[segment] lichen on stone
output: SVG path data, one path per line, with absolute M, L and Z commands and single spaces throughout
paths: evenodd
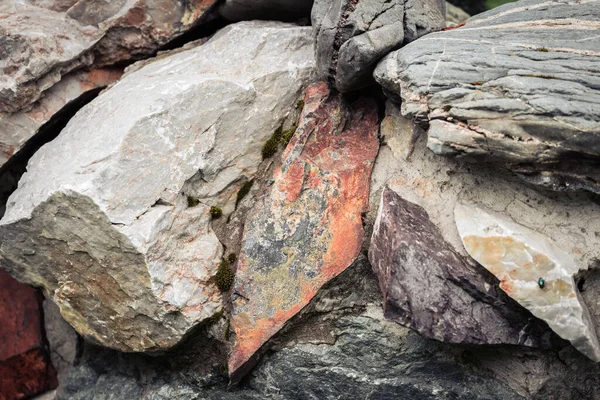
M 273 156 L 277 153 L 279 143 L 281 139 L 283 130 L 281 125 L 280 127 L 276 129 L 272 136 L 267 140 L 263 146 L 262 151 L 262 156 L 264 160 Z
M 221 262 L 218 268 L 217 272 L 215 276 L 215 282 L 218 288 L 222 291 L 228 291 L 231 287 L 233 283 L 234 279 L 234 274 L 231 270 L 229 261 L 224 259 Z
M 243 200 L 250 191 L 252 187 L 254 182 L 253 180 L 248 180 L 250 181 L 245 182 L 240 188 L 237 194 L 236 203 L 236 207 L 239 203 L 239 202 Z
M 200 202 L 199 199 L 191 196 L 187 196 L 187 201 L 188 207 L 194 207 L 198 205 L 199 205 Z
M 211 216 L 213 219 L 217 219 L 221 217 L 223 213 L 221 208 L 215 206 L 211 206 L 210 211 Z

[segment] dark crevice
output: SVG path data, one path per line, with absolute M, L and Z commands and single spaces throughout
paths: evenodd
M 84 106 L 94 99 L 100 92 L 103 88 L 96 88 L 85 93 L 76 99 L 67 104 L 39 129 L 37 133 L 26 142 L 22 149 L 9 159 L 0 169 L 0 219 L 4 215 L 7 201 L 10 195 L 17 189 L 19 180 L 26 171 L 27 165 L 31 157 L 44 145 L 55 139 L 73 116 Z

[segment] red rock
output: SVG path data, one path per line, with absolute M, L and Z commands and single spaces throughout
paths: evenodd
M 40 300 L 36 291 L 28 286 L 21 284 L 10 276 L 7 272 L 0 270 L 0 400 L 21 399 L 56 388 L 57 384 L 55 372 L 49 360 L 47 350 L 44 344 L 42 330 L 43 317 Z
M 282 166 L 275 171 L 274 183 L 256 206 L 254 211 L 247 221 L 236 275 L 232 317 L 232 326 L 236 336 L 236 343 L 229 361 L 229 370 L 232 381 L 237 381 L 253 366 L 259 355 L 258 351 L 292 317 L 308 304 L 322 286 L 347 268 L 359 254 L 364 235 L 360 213 L 368 212 L 369 179 L 379 143 L 377 138 L 378 126 L 377 107 L 374 101 L 363 99 L 347 105 L 339 94 L 331 94 L 326 83 L 318 82 L 307 89 L 304 108 L 297 131 L 282 156 Z

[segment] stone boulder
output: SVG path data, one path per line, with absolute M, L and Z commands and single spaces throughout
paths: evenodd
M 175 345 L 192 327 L 221 311 L 221 295 L 213 280 L 224 249 L 211 228 L 211 207 L 226 214 L 235 208 L 237 192 L 246 180 L 251 180 L 262 160 L 261 149 L 269 137 L 282 123 L 315 73 L 310 29 L 278 23 L 255 22 L 228 26 L 203 45 L 188 47 L 131 69 L 120 81 L 79 111 L 57 138 L 34 154 L 16 192 L 9 198 L 6 214 L 0 222 L 0 263 L 19 280 L 41 287 L 60 308 L 64 318 L 82 335 L 105 346 L 125 351 L 144 351 L 164 349 Z
M 406 201 L 391 189 L 384 188 L 369 250 L 369 259 L 378 278 L 383 297 L 384 314 L 387 318 L 416 331 L 425 337 L 452 343 L 475 344 L 506 344 L 536 346 L 549 346 L 551 333 L 546 325 L 533 317 L 511 301 L 497 292 L 493 278 L 479 271 L 477 267 L 471 265 L 446 242 L 423 208 L 416 204 Z
M 476 206 L 457 204 L 455 211 L 456 223 L 464 245 L 470 255 L 500 280 L 500 288 L 539 318 L 545 321 L 559 335 L 572 343 L 574 347 L 596 362 L 600 362 L 600 346 L 590 314 L 579 292 L 574 276 L 582 267 L 556 244 L 530 229 L 520 225 L 502 215 L 491 213 Z
M 235 281 L 231 324 L 236 336 L 235 346 L 229 360 L 229 372 L 233 381 L 237 381 L 255 364 L 259 349 L 294 316 L 307 305 L 321 287 L 348 267 L 359 254 L 364 237 L 361 214 L 368 210 L 369 178 L 379 145 L 377 137 L 378 125 L 377 106 L 372 99 L 360 99 L 348 105 L 339 94 L 332 94 L 326 83 L 318 82 L 308 88 L 304 99 L 305 105 L 295 134 L 282 156 L 282 166 L 276 170 L 272 185 L 256 205 L 246 223 Z
M 440 0 L 316 0 L 312 10 L 312 23 L 316 40 L 315 51 L 320 78 L 331 82 L 340 92 L 347 92 L 365 87 L 373 83 L 371 76 L 377 62 L 392 50 L 430 32 L 445 28 L 445 2 Z
M 3 0 L 0 4 L 0 46 L 2 53 L 0 60 L 0 112 L 15 112 L 36 101 L 42 93 L 60 80 L 62 76 L 77 68 L 91 65 L 99 67 L 152 55 L 162 46 L 206 19 L 216 0 L 205 0 L 190 2 L 174 0 L 97 1 L 91 0 L 33 0 L 29 1 Z
M 309 18 L 311 10 L 314 0 L 226 0 L 219 6 L 218 11 L 221 16 L 227 20 L 231 21 L 235 21 L 259 19 L 270 19 L 288 21 L 292 21 L 304 18 Z
M 600 192 L 600 143 L 597 139 L 600 134 L 600 80 L 598 66 L 600 62 L 600 9 L 596 1 L 582 2 L 523 0 L 473 17 L 461 28 L 431 34 L 387 56 L 376 68 L 375 78 L 392 98 L 402 98 L 404 115 L 428 127 L 428 147 L 437 154 L 463 158 L 478 162 L 485 161 L 505 166 L 531 182 L 553 189 L 583 189 Z

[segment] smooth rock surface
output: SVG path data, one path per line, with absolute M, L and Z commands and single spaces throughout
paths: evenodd
M 311 13 L 311 17 L 316 40 L 315 51 L 320 79 L 329 80 L 340 92 L 348 92 L 373 84 L 371 75 L 376 64 L 386 54 L 402 45 L 428 33 L 445 27 L 445 2 L 440 0 L 316 0 Z
M 364 235 L 360 213 L 368 211 L 369 178 L 378 147 L 377 107 L 374 101 L 362 98 L 348 105 L 339 94 L 332 94 L 326 83 L 320 82 L 310 86 L 306 91 L 304 108 L 295 134 L 282 156 L 282 166 L 276 170 L 272 186 L 258 202 L 246 223 L 235 281 L 231 324 L 236 336 L 235 346 L 229 360 L 229 373 L 234 381 L 239 380 L 257 360 L 259 349 L 295 315 L 307 305 L 321 287 L 348 267 L 359 254 Z
M 9 199 L 6 213 L 0 224 L 0 260 L 2 266 L 22 281 L 41 287 L 60 308 L 63 316 L 80 334 L 105 346 L 125 351 L 148 351 L 171 347 L 198 323 L 212 316 L 221 309 L 221 295 L 213 280 L 224 249 L 211 228 L 210 206 L 218 206 L 226 213 L 234 209 L 239 187 L 256 173 L 263 144 L 281 124 L 314 74 L 310 29 L 278 23 L 251 22 L 232 25 L 219 32 L 206 44 L 178 51 L 133 69 L 116 84 L 81 110 L 54 141 L 45 146 L 32 158 L 16 192 Z M 199 205 L 190 206 L 187 196 L 193 196 Z
M 57 383 L 55 370 L 50 362 L 43 332 L 43 315 L 40 294 L 34 289 L 20 283 L 10 276 L 6 271 L 0 270 L 0 399 L 5 400 L 28 398 L 37 394 L 56 388 Z
M 0 112 L 15 112 L 36 101 L 42 93 L 60 80 L 62 76 L 77 68 L 92 65 L 99 67 L 151 55 L 168 42 L 206 19 L 217 0 L 180 1 L 172 0 L 95 1 L 91 0 L 68 1 L 38 0 L 27 1 L 15 0 L 3 0 L 0 4 L 0 46 L 2 53 L 0 60 Z
M 499 279 L 501 288 L 509 295 L 539 318 L 545 321 L 558 335 L 572 343 L 574 347 L 596 362 L 600 361 L 600 345 L 588 310 L 580 295 L 573 277 L 581 267 L 572 257 L 557 245 L 532 230 L 518 224 L 508 218 L 497 214 L 493 214 L 473 205 L 458 204 L 455 209 L 456 223 L 464 245 L 470 255 Z
M 487 161 L 508 167 L 530 181 L 552 189 L 585 189 L 600 193 L 600 150 L 598 138 L 600 134 L 600 22 L 600 0 L 566 1 L 521 0 L 473 17 L 461 28 L 432 34 L 389 55 L 379 64 L 375 72 L 375 78 L 391 97 L 403 98 L 403 115 L 429 126 L 429 148 L 437 154 L 465 158 L 476 161 Z
M 471 265 L 446 242 L 423 208 L 418 205 L 405 200 L 392 190 L 386 187 L 381 196 L 381 201 L 369 248 L 369 259 L 378 278 L 383 298 L 384 315 L 389 319 L 414 330 L 425 337 L 451 343 L 478 344 L 508 344 L 532 346 L 549 346 L 551 333 L 545 324 L 534 318 L 496 290 L 493 284 L 493 278 L 478 268 Z
M 263 20 L 270 19 L 288 21 L 293 21 L 302 18 L 310 17 L 311 10 L 314 0 L 225 0 L 218 8 L 219 14 L 224 18 L 230 21 L 235 21 L 259 19 Z
M 0 161 L 0 168 L 16 153 L 24 146 L 26 142 L 34 136 L 42 126 L 72 101 L 89 91 L 105 87 L 114 82 L 122 75 L 122 69 L 97 69 L 89 71 L 78 71 L 67 75 L 59 82 L 46 91 L 41 98 L 26 110 L 14 113 L 0 113 Z
M 471 16 L 460 8 L 446 1 L 446 19 L 447 25 L 451 26 L 465 21 Z

